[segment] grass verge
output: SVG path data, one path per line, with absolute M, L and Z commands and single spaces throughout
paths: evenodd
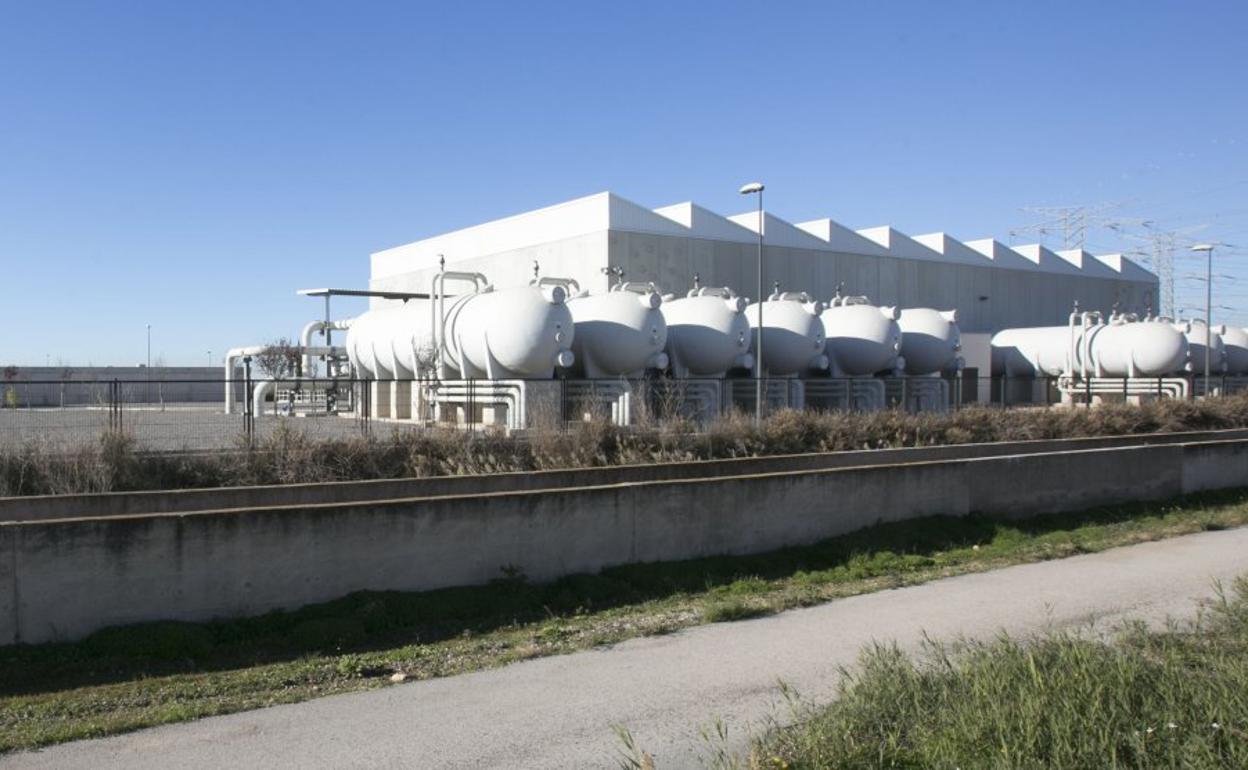
M 838 698 L 828 707 L 798 710 L 796 727 L 776 730 L 758 743 L 745 763 L 724 763 L 757 768 L 803 768 L 988 767 L 1027 768 L 1155 767 L 1214 768 L 1248 767 L 1248 579 L 1239 578 L 1230 596 L 1222 592 L 1212 609 L 1194 623 L 1154 633 L 1138 624 L 1125 627 L 1115 639 L 1091 639 L 1076 632 L 1056 632 L 1036 639 L 944 644 L 929 642 L 918 656 L 908 656 L 893 646 L 877 646 L 864 650 L 859 667 L 842 681 Z
M 620 567 L 535 586 L 513 571 L 487 586 L 418 593 L 366 592 L 294 611 L 206 624 L 158 623 L 104 630 L 80 642 L 0 648 L 0 751 L 9 751 L 391 684 L 397 681 L 445 676 L 677 630 L 706 622 L 729 621 L 822 603 L 836 598 L 1012 564 L 1056 558 L 1193 532 L 1248 525 L 1248 490 L 1189 497 L 1164 504 L 1132 504 L 1012 522 L 989 517 L 937 517 L 880 525 L 809 546 L 756 555 Z

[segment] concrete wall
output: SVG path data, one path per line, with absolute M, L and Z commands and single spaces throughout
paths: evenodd
M 768 293 L 776 280 L 787 290 L 805 290 L 826 301 L 843 282 L 847 294 L 865 294 L 878 304 L 958 310 L 963 331 L 994 331 L 1008 327 L 1065 324 L 1075 301 L 1083 308 L 1109 311 L 1117 302 L 1121 310 L 1142 312 L 1157 307 L 1157 284 L 1097 277 L 995 267 L 987 258 L 983 266 L 946 262 L 853 254 L 787 246 L 766 245 L 764 285 Z M 479 271 L 499 287 L 523 285 L 532 278 L 532 262 L 537 259 L 544 275 L 571 277 L 590 290 L 603 291 L 609 283 L 600 270 L 607 265 L 625 270 L 627 280 L 654 281 L 663 291 L 682 294 L 691 287 L 694 273 L 699 275 L 703 285 L 728 286 L 741 295 L 756 295 L 756 244 L 664 234 L 611 230 L 449 263 L 448 269 Z M 370 289 L 426 292 L 436 268 L 425 268 L 372 279 Z
M 446 270 L 481 272 L 497 287 L 511 287 L 527 285 L 533 276 L 533 262 L 537 261 L 543 275 L 576 279 L 582 288 L 594 291 L 605 291 L 609 285 L 608 278 L 601 270 L 607 266 L 607 231 L 602 231 L 492 254 L 447 262 Z M 435 265 L 405 272 L 390 274 L 370 280 L 369 289 L 376 291 L 429 292 L 432 279 L 439 270 Z M 370 307 L 383 306 L 387 301 L 372 299 Z M 450 292 L 455 293 L 459 288 L 449 285 Z
M 993 331 L 1008 327 L 1065 324 L 1075 301 L 1082 307 L 1109 310 L 1117 303 L 1122 310 L 1143 312 L 1156 306 L 1156 284 L 993 267 L 986 259 L 984 266 L 831 252 L 783 246 L 765 246 L 764 287 L 769 293 L 773 282 L 779 281 L 785 290 L 804 290 L 825 301 L 843 284 L 846 294 L 864 294 L 878 304 L 958 310 L 960 328 L 968 332 Z M 682 293 L 691 286 L 693 273 L 698 273 L 703 285 L 725 285 L 746 296 L 757 295 L 757 245 L 661 235 L 611 231 L 609 235 L 610 265 L 624 269 L 630 280 L 654 281 L 668 292 Z
M 164 402 L 222 402 L 222 367 L 152 367 L 150 371 L 144 366 L 127 367 L 19 367 L 15 379 L 0 382 L 0 391 L 10 386 L 14 390 L 19 407 L 30 407 L 95 405 L 107 402 L 110 382 L 117 380 L 123 383 L 122 397 L 131 402 L 158 401 L 163 398 Z
M 1160 499 L 1191 491 L 1242 485 L 1248 476 L 1248 439 L 864 466 L 696 479 L 351 503 L 0 524 L 0 643 L 76 639 L 104 626 L 160 619 L 197 620 L 253 614 L 328 600 L 362 589 L 414 591 L 487 582 L 512 565 L 538 581 L 630 563 L 756 552 L 817 541 L 882 521 L 985 511 L 1020 516 L 1133 500 Z

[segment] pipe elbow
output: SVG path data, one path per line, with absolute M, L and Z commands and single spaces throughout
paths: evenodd
M 638 295 L 638 301 L 642 307 L 651 310 L 656 310 L 662 305 L 663 297 L 659 294 L 655 292 L 649 292 Z
M 563 286 L 546 284 L 540 287 L 543 298 L 550 304 L 559 305 L 564 303 L 567 298 L 567 291 Z

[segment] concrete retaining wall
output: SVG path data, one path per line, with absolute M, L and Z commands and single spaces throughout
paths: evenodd
M 981 511 L 1017 516 L 1078 509 L 1105 503 L 1166 498 L 1186 492 L 1245 485 L 1248 475 L 1248 440 L 1242 439 L 890 464 L 467 495 L 181 513 L 0 523 L 0 643 L 76 639 L 105 626 L 159 619 L 197 620 L 254 614 L 328 600 L 361 589 L 412 591 L 488 582 L 513 565 L 538 582 L 620 564 L 756 552 L 813 542 L 882 521 Z

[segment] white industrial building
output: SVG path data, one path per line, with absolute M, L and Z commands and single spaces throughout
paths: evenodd
M 959 326 L 965 332 L 992 332 L 1003 328 L 1067 323 L 1074 302 L 1086 310 L 1146 313 L 1158 307 L 1158 278 L 1121 254 L 1093 255 L 1081 250 L 1055 252 L 1039 245 L 1009 247 L 991 238 L 962 242 L 941 232 L 910 237 L 887 225 L 855 231 L 829 218 L 794 224 L 766 212 L 763 219 L 765 292 L 777 281 L 784 290 L 805 291 L 824 301 L 837 293 L 865 295 L 878 305 L 956 309 Z M 585 289 L 604 292 L 613 280 L 606 270 L 621 269 L 626 280 L 653 282 L 661 291 L 683 295 L 698 277 L 702 286 L 726 286 L 750 298 L 756 294 L 757 212 L 723 216 L 690 202 L 650 210 L 608 191 L 381 251 L 371 256 L 370 290 L 425 293 L 443 257 L 448 270 L 480 272 L 499 288 L 522 286 L 531 281 L 536 261 L 543 275 L 573 278 Z

